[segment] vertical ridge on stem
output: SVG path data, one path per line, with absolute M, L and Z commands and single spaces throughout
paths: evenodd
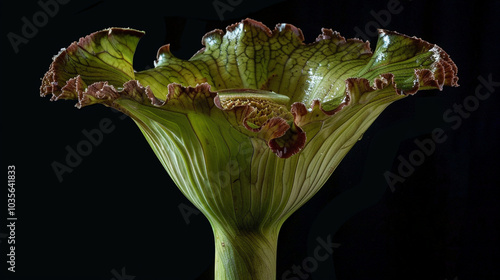
M 213 226 L 215 243 L 215 280 L 272 280 L 276 279 L 276 264 L 277 252 L 278 230 L 227 230 L 217 226 Z

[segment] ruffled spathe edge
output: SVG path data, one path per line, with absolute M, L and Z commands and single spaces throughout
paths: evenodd
M 364 78 L 351 77 L 345 80 L 344 100 L 334 110 L 323 110 L 321 100 L 313 99 L 308 109 L 302 101 L 291 104 L 290 111 L 293 116 L 293 123 L 278 117 L 270 118 L 258 128 L 251 128 L 246 125 L 246 118 L 256 109 L 248 105 L 233 108 L 228 110 L 217 105 L 218 95 L 216 91 L 211 91 L 211 84 L 203 83 L 193 86 L 186 86 L 176 83 L 167 84 L 168 93 L 165 100 L 158 99 L 149 86 L 143 86 L 139 81 L 134 79 L 132 66 L 118 69 L 124 71 L 113 81 L 84 81 L 77 71 L 67 71 L 71 61 L 71 55 L 78 53 L 94 55 L 97 47 L 93 45 L 94 41 L 118 36 L 127 36 L 137 41 L 144 33 L 133 29 L 111 28 L 91 34 L 70 45 L 67 49 L 63 49 L 53 58 L 53 62 L 42 80 L 41 96 L 52 94 L 51 100 L 68 99 L 77 99 L 78 108 L 98 103 L 121 109 L 114 101 L 120 98 L 126 98 L 161 109 L 176 111 L 202 111 L 207 114 L 214 106 L 237 118 L 240 126 L 245 128 L 250 133 L 255 133 L 256 137 L 263 139 L 277 156 L 287 158 L 299 152 L 306 145 L 307 137 L 302 127 L 312 122 L 325 121 L 348 106 L 365 102 L 362 96 L 390 86 L 396 95 L 408 95 L 416 93 L 420 88 L 437 88 L 442 91 L 443 86 L 458 86 L 457 68 L 446 52 L 436 45 L 415 37 L 410 37 L 391 31 L 379 30 L 380 36 L 398 35 L 412 41 L 415 46 L 433 52 L 434 61 L 429 69 L 414 69 L 413 87 L 405 90 L 398 88 L 392 73 L 381 74 L 371 82 Z M 244 28 L 246 24 L 256 27 L 271 37 L 281 32 L 291 32 L 295 41 L 304 45 L 304 37 L 301 30 L 290 24 L 278 24 L 273 31 L 258 21 L 247 19 L 226 28 L 226 34 L 221 30 L 215 30 L 208 33 L 202 39 L 203 46 L 207 44 L 208 37 L 222 38 L 237 28 Z M 360 54 L 373 55 L 368 43 L 357 39 L 346 39 L 330 29 L 324 29 L 313 44 L 317 44 L 324 40 L 328 40 L 339 46 L 346 44 L 356 44 Z M 165 55 L 170 56 L 169 44 L 159 48 L 157 59 Z M 204 47 L 193 56 L 199 55 L 205 51 Z M 111 38 L 119 43 L 119 38 Z M 132 116 L 134 112 L 124 112 Z M 130 53 L 135 51 L 135 46 Z

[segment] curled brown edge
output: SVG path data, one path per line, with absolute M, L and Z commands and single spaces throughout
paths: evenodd
M 98 37 L 121 33 L 141 37 L 144 33 L 130 29 L 112 28 L 93 33 L 73 43 L 66 49 L 61 50 L 54 58 L 49 70 L 42 79 L 41 96 L 52 94 L 51 101 L 62 99 L 78 99 L 77 108 L 97 103 L 120 109 L 113 101 L 119 98 L 130 98 L 143 104 L 149 104 L 155 107 L 167 106 L 173 100 L 178 98 L 180 92 L 194 97 L 193 92 L 205 92 L 205 96 L 211 96 L 210 106 L 217 106 L 217 93 L 211 91 L 208 83 L 199 84 L 195 87 L 185 87 L 176 83 L 169 84 L 167 98 L 163 101 L 155 97 L 149 86 L 144 87 L 136 80 L 129 80 L 123 84 L 123 88 L 119 90 L 105 81 L 95 82 L 87 86 L 80 75 L 66 79 L 67 74 L 64 70 L 65 62 L 68 58 L 68 52 L 75 52 Z M 458 86 L 457 67 L 446 52 L 436 45 L 415 37 L 411 37 L 391 31 L 379 30 L 379 34 L 395 34 L 409 38 L 415 42 L 418 46 L 428 50 L 433 50 L 439 58 L 432 66 L 434 72 L 427 69 L 415 69 L 415 85 L 409 90 L 403 91 L 397 88 L 393 75 L 389 73 L 383 74 L 373 81 L 373 85 L 365 78 L 347 78 L 344 101 L 336 108 L 330 111 L 322 110 L 320 100 L 312 100 L 311 109 L 318 108 L 325 114 L 318 119 L 323 119 L 332 116 L 347 106 L 353 101 L 352 91 L 354 87 L 361 88 L 360 95 L 390 86 L 394 88 L 395 94 L 411 95 L 417 92 L 421 86 L 428 87 L 434 87 L 442 90 L 443 86 Z M 291 112 L 295 118 L 292 124 L 281 118 L 277 117 L 269 119 L 259 129 L 247 129 L 257 133 L 264 131 L 263 136 L 274 153 L 281 158 L 287 158 L 299 152 L 304 146 L 306 142 L 306 136 L 301 126 L 311 119 L 310 114 L 304 103 L 296 102 L 291 105 Z M 245 19 L 226 28 L 226 32 L 230 32 L 242 24 L 257 27 L 271 37 L 284 30 L 291 32 L 304 45 L 304 37 L 301 30 L 290 24 L 278 24 L 272 31 L 262 23 L 251 19 Z M 337 32 L 323 28 L 322 32 L 312 44 L 316 44 L 323 40 L 329 40 L 338 45 L 351 43 L 362 44 L 362 50 L 364 54 L 372 54 L 369 44 L 358 39 L 346 39 Z M 244 108 L 231 108 L 245 112 L 241 120 L 243 126 L 245 118 L 255 109 L 246 104 Z M 207 36 L 225 36 L 223 30 L 217 29 L 206 34 L 202 39 L 203 46 Z M 169 45 L 164 45 L 158 51 L 157 57 L 165 53 L 170 52 Z M 205 51 L 204 46 L 195 55 Z

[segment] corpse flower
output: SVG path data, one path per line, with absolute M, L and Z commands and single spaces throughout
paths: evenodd
M 111 28 L 94 33 L 75 42 L 55 56 L 42 82 L 41 96 L 52 95 L 52 100 L 76 99 L 78 108 L 98 103 L 115 108 L 131 117 L 140 129 L 167 172 L 180 190 L 209 220 L 214 232 L 215 246 L 215 279 L 276 279 L 276 267 L 278 233 L 283 222 L 321 188 L 346 154 L 380 113 L 391 103 L 424 89 L 442 90 L 443 86 L 457 86 L 457 67 L 441 48 L 414 37 L 410 37 L 381 29 L 374 53 L 370 50 L 369 43 L 354 39 L 346 39 L 330 29 L 324 29 L 314 43 L 305 44 L 301 30 L 289 24 L 278 24 L 273 31 L 258 21 L 247 19 L 226 28 L 226 32 L 215 30 L 206 34 L 201 41 L 204 47 L 188 60 L 176 58 L 166 45 L 159 49 L 154 68 L 138 72 L 133 69 L 133 54 L 143 32 L 131 29 Z

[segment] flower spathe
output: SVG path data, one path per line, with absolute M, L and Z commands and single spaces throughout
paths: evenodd
M 172 179 L 187 198 L 203 212 L 213 226 L 216 240 L 216 277 L 231 279 L 275 279 L 273 272 L 276 256 L 276 242 L 279 229 L 284 220 L 315 194 L 327 180 L 345 155 L 375 119 L 389 104 L 421 89 L 441 89 L 445 86 L 457 86 L 457 67 L 445 52 L 435 45 L 391 31 L 381 30 L 375 52 L 370 51 L 369 44 L 356 39 L 346 39 L 326 28 L 314 43 L 305 44 L 301 30 L 289 24 L 279 24 L 273 31 L 255 20 L 247 19 L 228 27 L 225 33 L 219 29 L 208 33 L 201 39 L 204 47 L 187 61 L 172 56 L 168 45 L 159 48 L 155 68 L 138 72 L 134 71 L 132 64 L 136 46 L 143 33 L 132 29 L 113 28 L 93 33 L 72 44 L 57 55 L 43 79 L 41 90 L 42 97 L 52 93 L 52 100 L 76 98 L 78 107 L 99 103 L 118 109 L 131 117 L 140 129 Z M 250 245 L 259 248 L 256 252 L 248 250 Z

